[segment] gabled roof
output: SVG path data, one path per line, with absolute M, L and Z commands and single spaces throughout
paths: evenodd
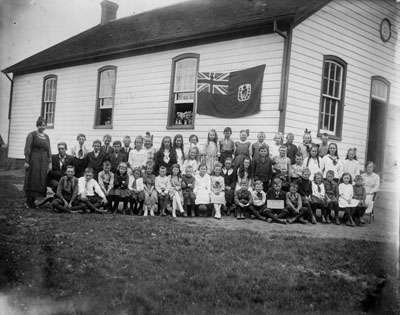
M 170 49 L 176 45 L 213 38 L 223 35 L 240 34 L 246 36 L 244 32 L 257 30 L 262 33 L 272 32 L 272 21 L 289 21 L 296 25 L 327 4 L 331 0 L 193 0 L 119 19 L 103 25 L 98 25 L 49 48 L 3 70 L 4 73 L 10 73 L 19 74 L 69 66 L 70 65 L 94 62 L 103 59 L 110 59 L 162 49 Z M 281 23 L 282 28 L 288 27 Z

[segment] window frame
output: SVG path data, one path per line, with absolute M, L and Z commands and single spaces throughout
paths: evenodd
M 170 86 L 170 90 L 169 103 L 167 117 L 167 122 L 166 129 L 194 129 L 195 123 L 195 116 L 197 105 L 197 75 L 199 68 L 200 54 L 194 53 L 185 53 L 180 55 L 179 55 L 172 58 L 171 75 Z M 196 74 L 195 81 L 193 102 L 192 119 L 192 124 L 182 125 L 178 125 L 174 124 L 175 120 L 176 109 L 175 94 L 175 84 L 176 64 L 180 61 L 186 59 L 197 59 L 196 68 Z
M 114 114 L 115 96 L 116 92 L 117 74 L 117 66 L 109 65 L 102 67 L 98 69 L 97 80 L 96 103 L 95 108 L 94 129 L 112 129 L 113 127 Z M 109 125 L 103 124 L 105 125 L 100 125 L 100 96 L 99 98 L 100 91 L 101 75 L 104 71 L 108 71 L 106 70 L 111 70 L 115 71 L 115 75 L 114 88 L 112 99 L 111 113 L 112 113 L 111 117 L 111 121 Z
M 345 96 L 347 73 L 347 64 L 344 60 L 339 57 L 332 55 L 325 55 L 323 59 L 322 73 L 321 78 L 320 101 L 318 116 L 318 124 L 317 128 L 318 132 L 318 138 L 322 133 L 326 132 L 329 134 L 329 138 L 333 140 L 342 140 L 343 121 L 343 117 L 345 104 Z M 328 62 L 332 62 L 338 64 L 342 69 L 342 79 L 340 83 L 341 91 L 338 99 L 334 97 L 327 97 L 324 93 L 324 80 L 325 68 Z M 321 128 L 322 120 L 322 112 L 325 99 L 334 99 L 338 100 L 337 111 L 336 116 L 336 127 L 335 135 L 331 132 L 326 131 Z
M 47 126 L 46 128 L 50 129 L 54 129 L 55 121 L 56 106 L 57 96 L 57 90 L 58 76 L 54 74 L 49 74 L 51 75 L 46 75 L 43 79 L 42 98 L 41 116 L 45 119 L 46 119 Z M 45 102 L 45 97 L 46 93 L 45 88 L 46 90 L 46 82 L 51 79 L 54 79 L 55 81 L 54 103 L 53 116 L 53 121 L 50 125 L 48 121 L 47 123 L 46 115 L 45 106 L 46 108 L 46 103 L 50 103 L 49 102 Z

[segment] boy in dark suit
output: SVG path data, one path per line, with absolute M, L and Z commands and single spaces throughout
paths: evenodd
M 120 141 L 114 141 L 113 144 L 113 153 L 109 154 L 108 157 L 111 163 L 111 171 L 115 174 L 116 174 L 118 166 L 121 162 L 127 162 L 127 156 L 124 154 L 120 152 L 122 146 Z
M 106 155 L 105 153 L 101 151 L 101 141 L 96 139 L 93 143 L 93 151 L 89 152 L 86 157 L 87 161 L 87 167 L 89 167 L 93 169 L 93 178 L 98 181 L 98 173 L 102 171 L 103 163 L 106 159 Z
M 47 176 L 47 184 L 53 191 L 55 194 L 57 189 L 59 181 L 65 174 L 68 165 L 73 165 L 73 157 L 67 154 L 67 144 L 64 142 L 59 142 L 57 146 L 58 150 L 58 154 L 52 155 L 52 168 L 49 172 Z

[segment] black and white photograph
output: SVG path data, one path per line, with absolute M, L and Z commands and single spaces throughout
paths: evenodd
M 400 145 L 400 0 L 0 0 L 0 315 L 87 315 L 318 314 L 399 314 Z

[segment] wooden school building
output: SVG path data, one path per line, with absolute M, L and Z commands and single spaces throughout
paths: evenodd
M 250 140 L 255 142 L 258 131 L 266 132 L 267 143 L 273 143 L 273 136 L 277 131 L 295 134 L 295 143 L 301 143 L 304 129 L 311 130 L 313 139 L 326 131 L 338 145 L 340 158 L 345 158 L 347 148 L 356 147 L 359 161 L 374 160 L 379 171 L 392 168 L 397 158 L 394 153 L 395 139 L 392 135 L 399 117 L 400 94 L 399 56 L 395 49 L 399 27 L 399 3 L 394 0 L 193 0 L 116 20 L 118 6 L 111 1 L 103 1 L 101 21 L 98 25 L 3 70 L 13 83 L 10 103 L 9 158 L 22 158 L 26 135 L 34 128 L 37 117 L 42 114 L 48 121 L 47 131 L 55 153 L 57 141 L 65 141 L 71 146 L 80 132 L 87 134 L 88 144 L 108 133 L 120 141 L 126 135 L 133 137 L 151 131 L 157 149 L 163 136 L 181 133 L 187 141 L 190 134 L 198 134 L 201 143 L 205 143 L 208 131 L 214 127 L 221 139 L 224 127 L 229 126 L 233 129 L 232 138 L 237 140 L 241 129 L 250 129 Z M 259 109 L 256 113 L 238 118 L 222 118 L 198 113 L 197 72 L 232 72 L 254 67 L 265 64 Z

